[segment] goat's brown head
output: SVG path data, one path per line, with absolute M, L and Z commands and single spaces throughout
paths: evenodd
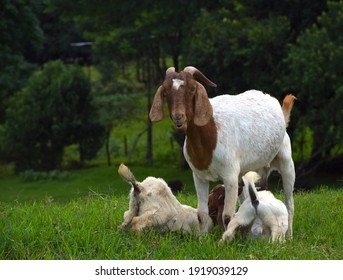
M 176 131 L 185 133 L 190 122 L 193 121 L 196 126 L 203 126 L 208 123 L 212 116 L 212 107 L 208 99 L 207 93 L 203 85 L 196 81 L 192 76 L 199 78 L 204 83 L 215 88 L 216 85 L 205 77 L 199 70 L 191 66 L 189 66 L 179 73 L 176 72 L 174 67 L 167 68 L 165 80 L 156 92 L 149 116 L 152 121 L 160 121 L 163 117 L 163 98 L 166 98 L 168 105 L 170 117 L 174 124 Z

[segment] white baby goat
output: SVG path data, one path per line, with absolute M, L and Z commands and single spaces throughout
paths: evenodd
M 288 226 L 288 214 L 287 209 L 283 202 L 275 198 L 273 194 L 269 191 L 261 191 L 257 192 L 254 183 L 260 178 L 258 174 L 254 172 L 249 172 L 242 177 L 244 184 L 242 195 L 245 199 L 237 212 L 229 223 L 227 228 L 222 237 L 221 243 L 224 241 L 230 241 L 234 238 L 235 232 L 238 227 L 244 227 L 248 226 L 252 228 L 250 230 L 253 236 L 266 235 L 270 237 L 271 242 L 284 241 Z
M 124 213 L 124 222 L 118 227 L 121 229 L 131 227 L 135 233 L 139 233 L 149 228 L 153 228 L 164 231 L 174 231 L 181 230 L 184 232 L 195 232 L 199 231 L 199 223 L 196 209 L 186 205 L 182 205 L 175 197 L 165 181 L 162 178 L 148 177 L 142 182 L 137 181 L 129 169 L 123 163 L 119 167 L 118 172 L 122 177 L 125 180 L 132 185 L 130 196 L 129 210 Z

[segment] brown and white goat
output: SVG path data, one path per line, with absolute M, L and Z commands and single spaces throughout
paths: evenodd
M 174 231 L 181 230 L 184 232 L 199 232 L 199 223 L 197 215 L 197 210 L 189 206 L 181 204 L 175 197 L 165 181 L 162 178 L 148 177 L 142 182 L 138 182 L 129 169 L 123 163 L 119 167 L 118 172 L 124 180 L 132 185 L 130 196 L 129 208 L 124 214 L 124 220 L 118 229 L 132 228 L 135 233 L 139 233 L 149 228 L 152 228 L 163 231 Z
M 222 95 L 209 99 L 204 86 L 195 80 L 193 76 L 198 78 L 207 85 L 215 87 L 214 83 L 210 81 L 195 67 L 189 66 L 179 73 L 173 67 L 167 68 L 165 80 L 156 92 L 149 116 L 152 121 L 160 121 L 163 117 L 163 98 L 167 100 L 170 118 L 172 119 L 176 131 L 187 134 L 184 146 L 184 155 L 193 172 L 193 177 L 197 194 L 198 204 L 198 213 L 201 231 L 207 232 L 212 224 L 208 209 L 209 181 L 223 181 L 225 188 L 225 200 L 222 220 L 226 226 L 234 214 L 238 193 L 238 180 L 240 175 L 252 170 L 261 170 L 267 166 L 278 170 L 282 176 L 284 193 L 289 216 L 288 236 L 292 237 L 292 225 L 294 209 L 293 190 L 295 175 L 294 165 L 291 154 L 291 145 L 289 137 L 286 131 L 287 117 L 292 107 L 294 99 L 290 97 L 291 102 L 285 105 L 284 114 L 278 101 L 269 95 L 257 90 L 250 90 L 238 95 Z M 270 171 L 266 170 L 267 176 Z

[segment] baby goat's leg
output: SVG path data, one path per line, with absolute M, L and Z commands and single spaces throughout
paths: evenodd
M 209 183 L 208 181 L 204 181 L 199 178 L 195 173 L 193 173 L 193 177 L 197 194 L 198 206 L 198 216 L 199 222 L 200 232 L 208 232 L 210 229 L 212 225 L 212 220 L 209 215 L 208 205 Z
M 226 230 L 222 236 L 221 243 L 225 241 L 229 242 L 233 240 L 237 227 L 241 226 L 245 226 L 249 225 L 253 222 L 256 217 L 256 212 L 254 208 L 251 204 L 250 202 L 246 201 L 246 202 L 242 204 L 238 211 L 231 221 L 229 223 Z
M 131 192 L 130 199 L 129 208 L 124 214 L 124 220 L 122 224 L 118 226 L 118 230 L 120 230 L 124 229 L 129 226 L 133 218 L 138 215 L 138 200 L 135 198 Z
M 137 234 L 141 232 L 146 228 L 156 225 L 156 220 L 154 216 L 156 213 L 156 211 L 148 211 L 146 212 L 140 216 L 137 216 L 132 219 L 132 222 L 131 222 L 134 233 Z
M 271 242 L 274 243 L 278 241 L 283 242 L 284 240 L 284 235 L 281 228 L 277 225 L 273 225 L 271 228 Z
M 228 225 L 226 231 L 223 233 L 222 238 L 220 241 L 221 242 L 225 241 L 230 242 L 234 239 L 235 234 L 236 230 L 240 225 L 240 222 L 238 218 L 233 218 Z

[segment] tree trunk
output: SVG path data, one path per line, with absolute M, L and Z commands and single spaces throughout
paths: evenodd
M 110 135 L 111 129 L 109 129 L 106 133 L 105 145 L 105 149 L 107 161 L 108 166 L 111 166 L 112 165 L 111 161 L 110 148 Z

